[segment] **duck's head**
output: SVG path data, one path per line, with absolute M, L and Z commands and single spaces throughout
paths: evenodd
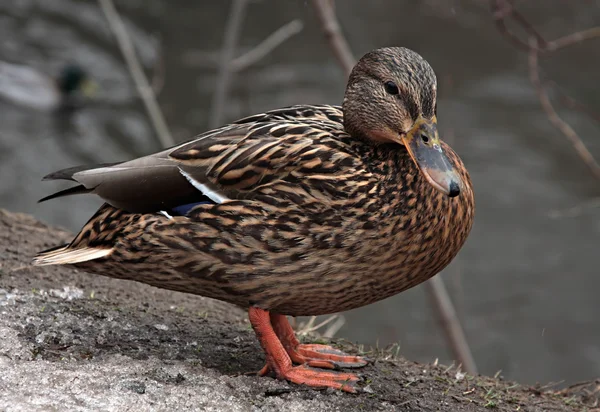
M 438 133 L 436 116 L 437 106 L 436 102 L 437 86 L 435 74 L 428 62 L 415 52 L 405 48 L 391 47 L 373 50 L 361 58 L 352 71 L 349 78 L 343 105 L 345 130 L 353 136 L 364 138 L 376 143 L 392 143 L 403 145 L 429 183 L 437 190 L 451 197 L 459 195 L 462 185 L 461 178 L 444 152 Z
M 69 97 L 80 92 L 86 97 L 92 97 L 95 93 L 97 87 L 95 82 L 91 79 L 86 71 L 81 66 L 71 63 L 64 66 L 57 77 L 57 88 L 64 97 Z

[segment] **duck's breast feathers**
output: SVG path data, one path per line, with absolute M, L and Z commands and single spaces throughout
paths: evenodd
M 51 174 L 48 178 L 74 180 L 82 185 L 63 194 L 90 192 L 97 194 L 113 206 L 133 212 L 153 212 L 206 201 L 221 203 L 230 199 L 249 199 L 262 195 L 290 197 L 292 192 L 296 194 L 295 201 L 301 203 L 309 196 L 313 202 L 315 196 L 326 200 L 321 191 L 325 190 L 331 197 L 332 187 L 346 188 L 352 181 L 352 177 L 365 171 L 362 161 L 343 140 L 345 134 L 339 124 L 322 115 L 326 109 L 314 109 L 311 117 L 297 118 L 293 121 L 278 119 L 282 115 L 282 111 L 262 114 L 263 118 L 271 121 L 244 121 L 205 133 L 193 140 L 158 153 L 121 163 L 97 167 L 73 168 Z
M 47 110 L 56 107 L 60 102 L 60 96 L 51 77 L 45 75 L 31 67 L 23 65 L 12 64 L 4 61 L 0 61 L 0 97 L 20 105 L 42 110 Z

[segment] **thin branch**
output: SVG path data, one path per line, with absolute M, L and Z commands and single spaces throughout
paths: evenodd
M 492 11 L 498 31 L 517 47 L 524 51 L 528 51 L 530 46 L 525 42 L 508 30 L 506 26 L 506 18 L 509 17 L 513 18 L 528 35 L 536 38 L 539 45 L 544 47 L 547 43 L 543 37 L 514 7 L 511 0 L 491 0 L 491 7 Z
M 158 96 L 161 92 L 164 86 L 165 80 L 165 63 L 164 58 L 163 51 L 161 48 L 161 52 L 158 54 L 151 81 L 151 86 L 155 96 Z
M 296 34 L 302 31 L 303 27 L 303 24 L 301 20 L 296 19 L 284 25 L 271 34 L 259 44 L 246 53 L 236 58 L 231 61 L 231 70 L 235 72 L 241 71 L 253 65 L 265 57 L 275 49 Z
M 120 50 L 123 55 L 131 75 L 136 85 L 139 94 L 144 104 L 153 126 L 162 145 L 166 147 L 174 145 L 174 139 L 170 133 L 153 91 L 136 56 L 134 47 L 122 21 L 112 1 L 113 0 L 98 0 L 108 22 L 117 40 Z
M 563 104 L 570 109 L 575 110 L 581 112 L 585 114 L 600 124 L 600 113 L 595 112 L 583 104 L 571 97 L 567 95 L 558 88 L 555 87 L 555 89 L 560 95 L 560 99 Z
M 290 38 L 303 30 L 303 24 L 301 20 L 296 19 L 284 25 L 272 33 L 259 44 L 240 56 L 233 59 L 230 63 L 230 71 L 236 73 L 245 70 L 264 58 L 274 50 Z M 192 66 L 207 68 L 219 67 L 219 56 L 215 52 L 195 51 L 189 51 L 184 57 L 185 63 Z
M 214 95 L 213 94 L 211 113 L 209 124 L 210 128 L 216 128 L 222 123 L 224 115 L 228 92 L 232 76 L 231 63 L 234 58 L 236 48 L 247 4 L 247 0 L 233 0 L 226 26 L 223 45 L 220 58 L 219 69 Z
M 546 41 L 544 38 L 522 14 L 517 11 L 510 0 L 491 0 L 491 6 L 494 19 L 499 32 L 518 48 L 528 52 L 532 46 L 527 42 L 522 40 L 516 35 L 509 31 L 506 26 L 506 19 L 510 17 L 527 33 L 529 37 L 534 37 L 537 42 L 536 48 L 540 51 L 545 52 L 551 52 L 577 44 L 591 39 L 600 38 L 600 27 L 595 27 L 570 34 L 551 41 Z
M 425 282 L 440 323 L 444 330 L 448 341 L 456 359 L 461 363 L 464 369 L 468 374 L 473 375 L 477 374 L 477 367 L 456 311 L 448 293 L 442 278 L 438 275 Z
M 567 35 L 551 41 L 546 41 L 543 37 L 524 16 L 515 9 L 511 1 L 507 0 L 491 0 L 491 6 L 493 15 L 498 31 L 519 49 L 528 52 L 532 46 L 527 42 L 522 40 L 516 35 L 508 30 L 506 26 L 506 19 L 510 17 L 527 33 L 529 37 L 534 37 L 537 42 L 536 48 L 540 51 L 546 52 L 550 52 L 571 46 L 575 44 L 600 37 L 600 27 L 595 27 Z
M 458 359 L 469 373 L 476 374 L 476 366 L 462 328 L 460 321 L 456 315 L 456 311 L 447 293 L 442 279 L 438 276 L 425 283 L 428 290 L 434 302 L 434 308 L 438 313 L 438 317 L 446 334 L 446 338 Z M 341 31 L 332 3 L 327 0 L 312 0 L 315 10 L 332 52 L 336 57 L 340 66 L 349 75 L 355 63 L 352 53 Z
M 347 76 L 349 76 L 355 63 L 355 59 L 347 42 L 343 35 L 332 4 L 327 0 L 311 0 L 321 26 L 331 49 L 335 57 Z
M 541 52 L 549 53 L 588 40 L 600 37 L 600 27 L 597 27 L 567 35 L 550 42 L 546 41 L 524 17 L 514 7 L 511 0 L 491 0 L 492 9 L 499 32 L 520 49 L 528 51 L 529 55 L 529 74 L 530 80 L 535 89 L 542 107 L 552 125 L 560 131 L 571 143 L 582 160 L 588 167 L 596 178 L 600 180 L 600 166 L 589 151 L 579 136 L 572 127 L 559 116 L 552 104 L 547 92 L 547 83 L 540 80 L 539 56 Z M 560 91 L 563 102 L 570 107 L 586 114 L 595 120 L 599 118 L 595 113 Z M 509 16 L 529 35 L 527 43 L 507 30 L 505 21 Z
M 532 84 L 536 90 L 540 102 L 549 120 L 571 143 L 579 156 L 588 167 L 596 178 L 600 180 L 600 166 L 596 161 L 574 129 L 559 116 L 554 108 L 540 79 L 539 70 L 537 40 L 531 36 L 529 41 L 531 45 L 529 56 L 529 76 Z
M 551 51 L 555 51 L 572 45 L 578 43 L 591 39 L 600 38 L 600 27 L 595 27 L 589 29 L 570 34 L 549 42 L 548 41 L 546 45 L 545 50 Z

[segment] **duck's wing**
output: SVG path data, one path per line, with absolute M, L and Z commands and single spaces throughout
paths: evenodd
M 258 194 L 276 197 L 280 194 L 289 197 L 297 196 L 298 188 L 303 185 L 301 196 L 306 196 L 310 191 L 313 198 L 323 197 L 321 191 L 327 192 L 329 196 L 336 196 L 334 189 L 338 188 L 341 195 L 355 175 L 365 171 L 362 160 L 354 154 L 340 138 L 344 133 L 340 125 L 330 121 L 297 118 L 293 120 L 243 121 L 214 131 L 208 132 L 191 141 L 160 152 L 123 163 L 66 169 L 49 175 L 45 179 L 68 179 L 77 181 L 80 185 L 47 197 L 42 200 L 78 193 L 95 193 L 113 206 L 132 212 L 149 212 L 172 209 L 180 206 L 204 202 L 221 203 L 230 199 L 248 199 Z M 302 198 L 295 201 L 301 204 Z

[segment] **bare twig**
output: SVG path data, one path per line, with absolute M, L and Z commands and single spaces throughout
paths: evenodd
M 145 106 L 154 128 L 160 141 L 163 146 L 172 146 L 174 142 L 152 89 L 136 56 L 134 47 L 122 21 L 112 1 L 113 0 L 98 0 L 108 22 L 117 40 L 120 49 L 123 55 L 131 75 L 136 85 L 139 94 Z
M 531 45 L 529 56 L 529 74 L 530 80 L 535 88 L 542 107 L 551 123 L 570 141 L 579 156 L 589 168 L 596 178 L 600 179 L 600 166 L 596 161 L 574 129 L 559 116 L 554 108 L 540 79 L 539 72 L 537 40 L 531 36 L 529 41 Z
M 348 44 L 342 33 L 332 4 L 326 0 L 312 0 L 313 6 L 326 38 L 335 57 L 347 76 L 349 76 L 355 63 L 355 60 Z
M 241 71 L 253 65 L 265 57 L 275 49 L 303 29 L 303 24 L 301 20 L 296 19 L 284 25 L 271 34 L 256 46 L 246 53 L 236 58 L 231 61 L 231 70 L 235 72 Z
M 541 52 L 548 53 L 588 40 L 600 37 L 600 27 L 597 27 L 567 35 L 551 41 L 546 41 L 543 37 L 514 7 L 511 0 L 491 0 L 492 9 L 499 32 L 520 49 L 529 52 L 529 74 L 530 80 L 535 89 L 542 107 L 552 125 L 560 131 L 572 144 L 578 155 L 591 171 L 596 178 L 600 180 L 600 166 L 573 128 L 558 115 L 548 95 L 547 88 L 550 81 L 542 82 L 540 78 L 539 56 Z M 563 100 L 567 105 L 597 120 L 600 119 L 595 113 L 565 94 L 561 92 Z M 523 41 L 519 37 L 508 31 L 504 20 L 510 17 L 529 35 L 527 41 Z
M 440 323 L 444 329 L 448 341 L 456 359 L 461 363 L 464 369 L 469 374 L 474 376 L 477 372 L 477 367 L 455 309 L 449 296 L 442 278 L 438 275 L 426 282 L 427 288 L 431 298 L 432 303 L 439 318 Z
M 595 27 L 567 35 L 551 41 L 546 41 L 544 38 L 522 14 L 517 11 L 510 0 L 491 0 L 492 13 L 498 30 L 505 37 L 518 48 L 523 51 L 529 51 L 532 46 L 526 41 L 522 40 L 516 35 L 508 30 L 506 26 L 506 19 L 510 17 L 527 33 L 529 37 L 534 37 L 537 43 L 535 47 L 541 52 L 551 52 L 593 39 L 600 38 L 600 27 Z
M 284 25 L 271 34 L 260 43 L 245 53 L 233 59 L 230 64 L 229 68 L 231 72 L 240 72 L 255 64 L 266 56 L 290 38 L 303 30 L 303 24 L 301 20 L 296 19 Z M 186 64 L 193 66 L 212 68 L 219 66 L 219 56 L 213 52 L 198 51 L 194 50 L 187 53 L 184 58 Z
M 528 35 L 536 38 L 539 46 L 545 46 L 546 42 L 539 32 L 516 10 L 510 0 L 491 0 L 491 5 L 492 11 L 498 31 L 517 47 L 524 51 L 528 51 L 530 46 L 525 42 L 508 30 L 506 26 L 506 17 L 512 17 Z
M 165 65 L 164 56 L 162 51 L 158 54 L 151 81 L 151 86 L 155 96 L 158 96 L 162 90 L 164 86 L 165 80 Z
M 476 366 L 474 361 L 460 321 L 456 315 L 456 311 L 448 295 L 442 279 L 439 276 L 425 283 L 434 303 L 434 308 L 438 313 L 438 317 L 446 334 L 446 338 L 458 359 L 465 367 L 468 373 L 476 374 Z M 355 63 L 353 55 L 341 31 L 332 3 L 327 0 L 312 0 L 317 15 L 330 47 L 339 64 L 346 74 L 349 75 Z
M 600 113 L 594 111 L 585 105 L 563 92 L 560 88 L 556 87 L 557 86 L 554 81 L 549 81 L 545 84 L 555 86 L 553 90 L 560 95 L 559 98 L 562 104 L 571 109 L 581 112 L 600 124 Z
M 588 40 L 598 38 L 600 37 L 600 27 L 595 27 L 589 29 L 573 33 L 554 40 L 546 43 L 545 50 L 550 51 L 554 51 Z
M 230 65 L 234 57 L 246 7 L 248 0 L 233 0 L 231 7 L 229 16 L 226 24 L 223 47 L 221 53 L 217 81 L 212 101 L 212 106 L 209 124 L 210 128 L 218 127 L 222 122 L 232 73 Z

